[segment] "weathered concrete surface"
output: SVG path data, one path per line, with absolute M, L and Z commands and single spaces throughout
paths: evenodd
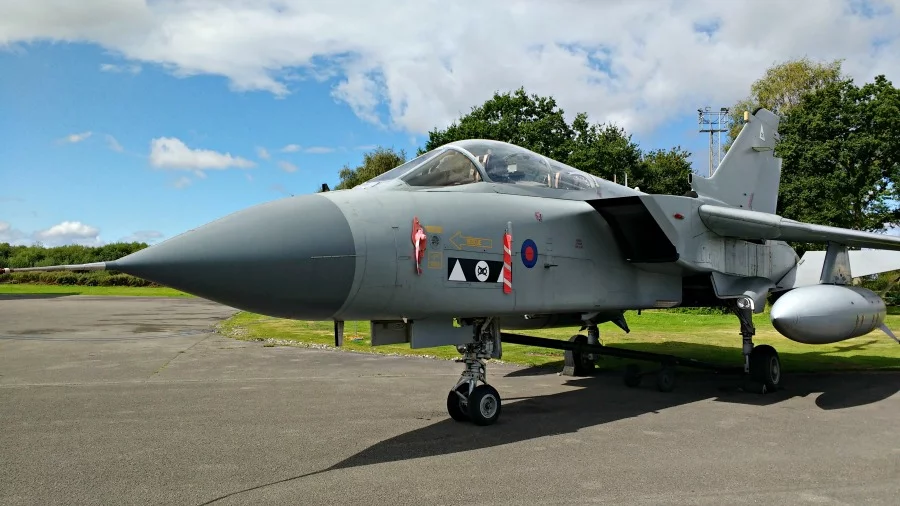
M 507 366 L 489 365 L 489 380 L 505 397 L 501 422 L 486 428 L 452 422 L 445 413 L 446 394 L 461 369 L 453 362 L 280 347 L 230 340 L 210 332 L 216 322 L 232 313 L 231 309 L 197 299 L 74 297 L 24 299 L 16 296 L 0 302 L 0 504 L 201 504 L 220 498 L 215 504 L 578 504 L 598 502 L 616 504 L 895 504 L 900 494 L 900 374 L 788 375 L 789 389 L 766 397 L 740 393 L 710 375 L 682 376 L 677 391 L 665 395 L 649 387 L 628 390 L 614 374 L 578 380 Z

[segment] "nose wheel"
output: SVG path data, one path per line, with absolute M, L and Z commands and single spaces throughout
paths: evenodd
M 468 406 L 468 384 L 458 386 L 456 389 L 450 391 L 447 398 L 447 407 L 448 413 L 452 419 L 460 422 L 469 421 Z
M 451 418 L 459 422 L 470 421 L 477 425 L 484 426 L 491 425 L 497 421 L 500 415 L 502 405 L 501 398 L 497 390 L 486 382 L 486 366 L 485 361 L 492 357 L 493 345 L 493 336 L 489 333 L 478 331 L 474 342 L 458 347 L 463 356 L 465 368 L 458 382 L 448 394 L 447 401 L 447 410 Z

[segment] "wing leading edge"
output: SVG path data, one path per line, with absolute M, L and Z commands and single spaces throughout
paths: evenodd
M 706 227 L 720 236 L 751 240 L 775 240 L 818 243 L 832 242 L 852 247 L 880 249 L 900 251 L 900 237 L 800 222 L 783 218 L 777 215 L 754 211 L 709 205 L 701 205 L 698 210 L 701 218 Z

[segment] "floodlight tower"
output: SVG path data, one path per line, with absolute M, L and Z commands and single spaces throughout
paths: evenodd
M 702 109 L 698 109 L 699 117 L 699 123 L 700 133 L 709 132 L 709 161 L 708 178 L 712 175 L 713 171 L 721 161 L 722 155 L 722 145 L 721 134 L 728 131 L 729 108 L 723 107 L 718 111 L 714 111 L 708 106 Z

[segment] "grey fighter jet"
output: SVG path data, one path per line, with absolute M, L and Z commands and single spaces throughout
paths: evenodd
M 613 322 L 627 331 L 624 311 L 685 306 L 728 306 L 737 316 L 743 338 L 743 375 L 764 391 L 778 388 L 782 377 L 779 356 L 770 345 L 754 346 L 752 314 L 762 312 L 770 292 L 779 296 L 769 311 L 775 328 L 788 339 L 810 344 L 831 343 L 859 336 L 884 326 L 886 305 L 875 293 L 852 285 L 851 278 L 900 268 L 900 260 L 893 252 L 849 249 L 900 250 L 900 238 L 793 221 L 775 215 L 782 161 L 774 155 L 779 117 L 764 108 L 745 115 L 745 125 L 715 173 L 709 178 L 693 176 L 688 196 L 650 195 L 591 175 L 512 144 L 485 140 L 456 141 L 424 154 L 353 189 L 289 197 L 243 210 L 112 262 L 7 270 L 111 270 L 124 272 L 236 308 L 281 318 L 335 321 L 335 343 L 342 343 L 344 320 L 370 320 L 372 345 L 407 343 L 414 348 L 454 345 L 461 352 L 465 370 L 446 398 L 450 417 L 484 426 L 495 422 L 501 413 L 501 396 L 486 381 L 486 360 L 500 357 L 504 341 L 565 349 L 567 374 L 586 375 L 600 354 L 655 360 L 664 365 L 656 376 L 659 389 L 671 389 L 674 364 L 698 365 L 693 361 L 613 349 L 599 344 L 598 323 Z M 586 332 L 566 341 L 528 337 L 506 331 L 576 325 Z M 785 241 L 821 243 L 828 249 L 799 257 Z M 626 368 L 626 383 L 633 386 L 640 379 L 640 370 Z

